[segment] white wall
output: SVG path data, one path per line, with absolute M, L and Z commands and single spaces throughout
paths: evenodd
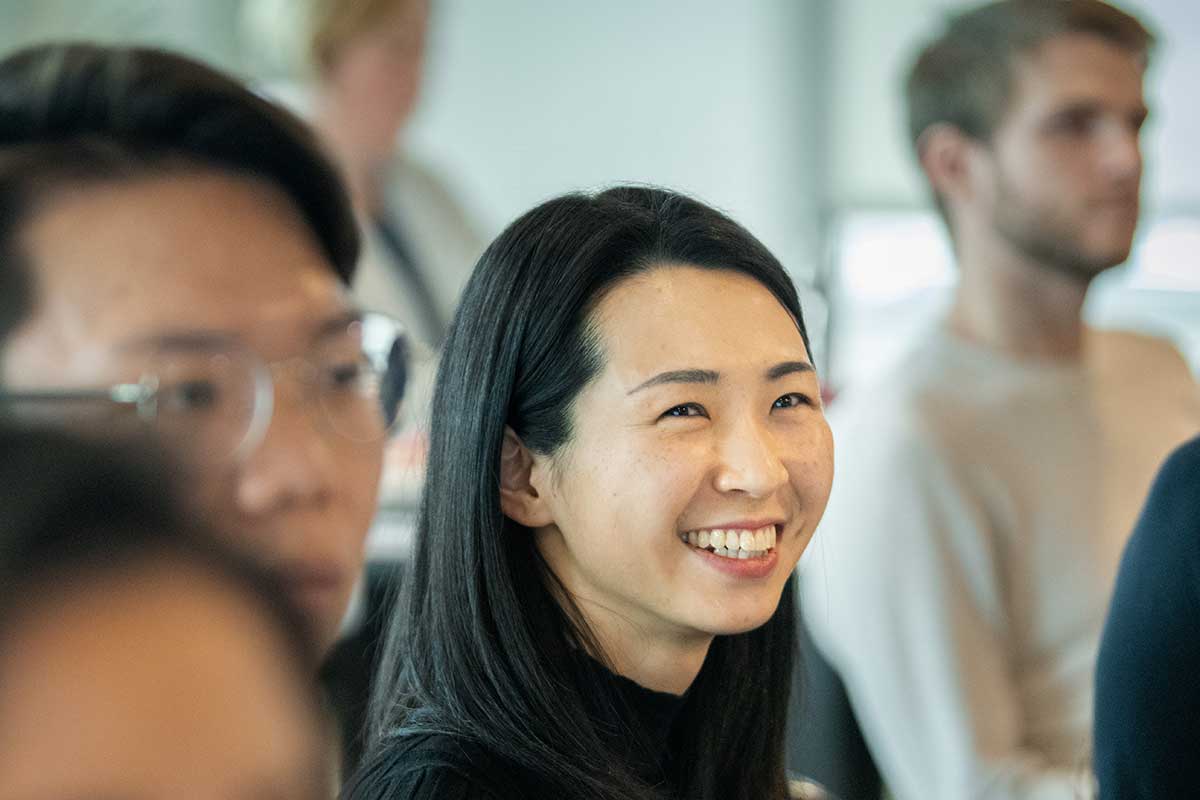
M 230 69 L 238 63 L 238 43 L 235 33 L 236 9 L 240 0 L 0 0 L 0 52 L 20 45 L 50 38 L 84 38 L 105 41 L 134 40 L 166 46 L 203 57 Z
M 794 100 L 803 93 L 805 76 L 797 75 L 797 42 L 803 41 L 804 0 L 698 0 L 691 2 L 516 0 L 441 0 L 436 7 L 426 98 L 412 129 L 411 146 L 446 168 L 493 231 L 539 201 L 560 192 L 624 181 L 649 182 L 683 189 L 724 208 L 755 231 L 787 261 L 806 258 L 812 201 L 805 170 L 818 114 L 806 115 Z

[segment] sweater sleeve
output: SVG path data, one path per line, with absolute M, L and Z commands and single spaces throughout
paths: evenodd
M 1200 438 L 1179 449 L 1162 467 L 1123 557 L 1098 658 L 1095 717 L 1095 766 L 1103 800 L 1126 798 L 1132 800 L 1192 796 L 1200 784 L 1200 770 L 1195 757 L 1200 735 L 1200 685 L 1195 677 L 1200 669 Z
M 802 607 L 818 646 L 840 674 L 879 769 L 897 800 L 1078 800 L 1080 779 L 1071 771 L 1051 768 L 1039 754 L 1023 747 L 1022 717 L 1011 670 L 1003 583 L 994 534 L 983 502 L 966 484 L 963 475 L 918 426 L 891 421 L 856 430 L 839 442 L 838 473 L 826 515 L 802 570 Z

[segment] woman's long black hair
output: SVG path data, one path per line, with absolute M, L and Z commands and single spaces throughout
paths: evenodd
M 580 390 L 600 371 L 603 360 L 589 315 L 604 294 L 629 277 L 671 263 L 742 273 L 760 282 L 790 312 L 808 345 L 796 291 L 781 265 L 759 241 L 731 219 L 694 200 L 659 188 L 617 187 L 594 195 L 572 194 L 550 200 L 517 219 L 483 254 L 463 295 L 442 356 L 433 405 L 430 454 L 414 559 L 384 651 L 375 689 L 372 738 L 376 758 L 385 757 L 390 738 L 426 730 L 466 738 L 531 771 L 561 797 L 612 800 L 659 796 L 622 765 L 589 717 L 571 663 L 579 645 L 602 658 L 584 620 L 541 559 L 530 531 L 501 514 L 498 467 L 506 424 L 535 452 L 550 455 L 571 438 L 571 407 Z M 743 634 L 717 637 L 685 701 L 671 746 L 670 780 L 681 797 L 718 800 L 785 798 L 784 735 L 795 643 L 793 580 L 789 580 L 776 612 L 762 628 Z M 375 797 L 365 772 L 350 797 Z

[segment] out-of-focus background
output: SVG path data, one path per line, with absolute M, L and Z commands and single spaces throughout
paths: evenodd
M 489 237 L 531 204 L 565 190 L 625 181 L 650 182 L 688 191 L 728 211 L 766 241 L 804 288 L 817 355 L 834 387 L 876 370 L 943 301 L 954 278 L 946 237 L 929 204 L 903 134 L 899 78 L 917 45 L 952 3 L 939 0 L 667 0 L 594 3 L 552 0 L 434 0 L 422 98 L 406 137 L 409 150 L 440 173 Z M 1200 16 L 1194 0 L 1142 0 L 1124 5 L 1150 22 L 1163 41 L 1148 82 L 1154 117 L 1145 138 L 1147 171 L 1143 226 L 1130 265 L 1105 277 L 1089 304 L 1091 319 L 1167 334 L 1200 369 L 1200 109 L 1194 101 L 1194 77 L 1200 74 Z M 154 42 L 201 56 L 271 91 L 298 79 L 264 51 L 261 38 L 248 35 L 244 0 L 0 0 L 0 50 L 59 36 Z M 287 27 L 287 2 L 280 2 L 277 23 Z

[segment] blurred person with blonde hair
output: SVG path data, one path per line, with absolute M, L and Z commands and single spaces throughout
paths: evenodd
M 416 340 L 434 349 L 440 346 L 461 289 L 485 244 L 447 186 L 434 172 L 405 153 L 402 136 L 419 98 L 431 7 L 427 0 L 249 0 L 244 9 L 243 27 L 267 70 L 301 77 L 307 84 L 300 97 L 291 96 L 319 133 L 341 169 L 365 235 L 363 258 L 354 288 L 364 305 L 393 314 L 406 324 Z

